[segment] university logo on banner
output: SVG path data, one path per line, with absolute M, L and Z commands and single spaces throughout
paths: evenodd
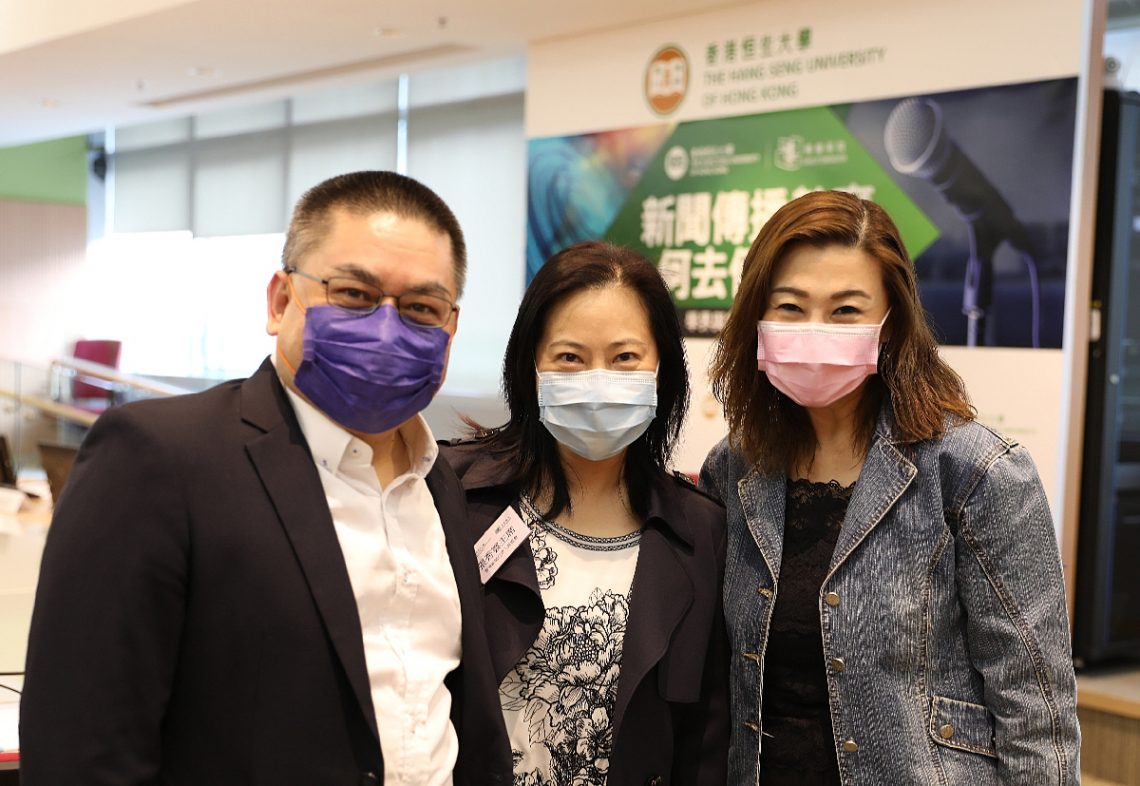
M 651 59 L 646 69 L 644 86 L 646 99 L 650 107 L 656 114 L 664 116 L 673 113 L 683 101 L 688 91 L 690 80 L 690 71 L 688 59 L 683 51 L 675 45 L 668 45 L 658 50 Z

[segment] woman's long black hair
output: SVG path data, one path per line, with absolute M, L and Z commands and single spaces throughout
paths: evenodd
M 633 510 L 644 517 L 652 475 L 667 469 L 687 411 L 689 400 L 688 375 L 679 321 L 670 294 L 654 264 L 632 250 L 605 242 L 590 241 L 574 244 L 550 258 L 540 269 L 525 292 L 504 356 L 502 388 L 511 418 L 505 425 L 477 433 L 485 448 L 512 459 L 506 484 L 531 497 L 550 498 L 550 506 L 542 515 L 552 519 L 570 506 L 569 489 L 555 440 L 540 421 L 537 396 L 536 345 L 544 333 L 551 309 L 581 290 L 623 286 L 637 294 L 646 309 L 659 356 L 657 413 L 646 432 L 627 448 L 623 474 Z

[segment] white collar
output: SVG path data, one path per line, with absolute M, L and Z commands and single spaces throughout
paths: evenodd
M 316 464 L 334 472 L 345 463 L 372 463 L 373 448 L 363 440 L 351 433 L 293 390 L 282 381 Z M 408 450 L 409 472 L 422 478 L 426 477 L 434 464 L 439 452 L 434 436 L 422 415 L 418 413 L 398 427 L 398 432 Z

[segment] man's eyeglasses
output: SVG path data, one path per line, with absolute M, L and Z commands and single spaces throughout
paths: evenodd
M 284 269 L 287 274 L 300 276 L 324 285 L 327 304 L 354 315 L 363 316 L 375 312 L 385 298 L 392 297 L 395 301 L 397 312 L 404 323 L 416 327 L 440 328 L 449 321 L 452 312 L 459 310 L 455 304 L 443 297 L 411 290 L 399 296 L 389 295 L 378 287 L 349 276 L 337 276 L 322 278 L 291 268 Z

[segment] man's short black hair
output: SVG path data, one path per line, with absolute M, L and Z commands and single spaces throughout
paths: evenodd
M 300 267 L 300 263 L 321 241 L 328 230 L 333 210 L 344 210 L 355 215 L 386 211 L 402 218 L 417 219 L 450 238 L 458 298 L 463 292 L 466 274 L 466 247 L 462 231 L 452 211 L 436 193 L 418 181 L 391 171 L 362 171 L 335 176 L 307 190 L 295 206 L 287 233 L 282 259 L 284 268 Z

